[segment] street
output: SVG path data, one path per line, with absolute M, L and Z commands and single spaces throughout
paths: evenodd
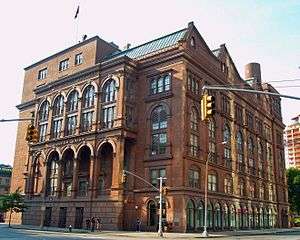
M 73 240 L 87 239 L 92 240 L 100 239 L 111 240 L 117 240 L 142 239 L 160 239 L 155 233 L 143 232 L 108 232 L 86 233 L 74 233 L 60 232 L 46 231 L 32 230 L 22 229 L 8 228 L 6 224 L 0 224 L 0 239 L 15 240 L 37 240 L 35 239 L 44 240 L 60 239 Z M 248 236 L 250 235 L 240 236 L 221 236 L 211 237 L 208 239 L 224 239 L 247 240 L 279 240 L 283 239 L 292 240 L 300 240 L 300 229 L 296 232 L 290 232 L 280 233 L 269 235 L 256 235 Z M 166 233 L 164 238 L 169 239 L 199 239 L 200 235 L 196 234 Z

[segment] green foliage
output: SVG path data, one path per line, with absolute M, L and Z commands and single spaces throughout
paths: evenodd
M 287 171 L 288 192 L 290 207 L 292 212 L 300 214 L 300 169 L 293 168 L 289 168 Z
M 0 196 L 0 211 L 3 212 L 9 212 L 9 226 L 10 228 L 11 215 L 14 211 L 16 213 L 23 212 L 27 207 L 25 206 L 23 197 L 21 194 L 19 189 L 18 188 L 15 192 L 2 196 Z

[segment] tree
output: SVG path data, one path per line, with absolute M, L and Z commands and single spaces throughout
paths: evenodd
M 288 192 L 288 194 L 291 211 L 298 214 L 299 216 L 300 212 L 300 169 L 293 168 L 289 168 L 287 171 Z
M 27 208 L 24 203 L 24 201 L 23 197 L 20 192 L 20 189 L 18 189 L 14 192 L 3 196 L 0 196 L 0 211 L 3 212 L 9 212 L 9 225 L 7 226 L 11 227 L 11 216 L 13 212 L 17 213 L 22 212 Z

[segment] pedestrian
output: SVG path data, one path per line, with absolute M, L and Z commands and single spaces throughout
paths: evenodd
M 136 231 L 139 232 L 140 232 L 141 228 L 141 223 L 140 219 L 137 219 L 136 224 Z
M 87 219 L 86 220 L 86 229 L 89 230 L 90 228 L 90 226 L 91 222 L 89 218 Z
M 91 232 L 94 232 L 96 223 L 95 220 L 94 216 L 93 218 L 92 216 L 91 223 Z
M 99 218 L 97 218 L 97 227 L 96 227 L 98 231 L 102 232 L 101 231 L 101 219 Z
M 69 229 L 68 227 L 70 233 L 71 231 L 72 233 L 72 225 L 69 225 Z

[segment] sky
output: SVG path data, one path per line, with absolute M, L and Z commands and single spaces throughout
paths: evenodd
M 0 90 L 0 118 L 18 118 L 18 112 L 15 106 L 20 103 L 24 76 L 24 68 L 48 56 L 75 44 L 84 33 L 91 37 L 96 35 L 109 42 L 113 41 L 122 49 L 128 43 L 134 46 L 186 27 L 192 20 L 211 50 L 217 48 L 221 44 L 225 43 L 241 75 L 244 76 L 244 66 L 250 62 L 257 62 L 261 64 L 262 76 L 263 81 L 269 81 L 291 79 L 300 79 L 300 0 L 242 0 L 150 0 L 129 0 L 125 1 L 111 0 L 107 1 L 91 0 L 29 0 L 23 1 L 15 0 L 1 2 L 0 15 L 0 29 L 1 33 L 0 44 L 0 77 L 2 82 Z M 0 163 L 13 164 L 16 136 L 17 123 L 0 123 Z M 282 103 L 283 123 L 289 124 L 292 117 L 300 113 L 300 101 L 283 98 Z M 293 82 L 273 83 L 280 93 L 300 97 L 300 87 L 280 88 L 283 86 L 300 85 L 299 81 Z M 78 19 L 74 20 L 77 4 L 81 5 Z

